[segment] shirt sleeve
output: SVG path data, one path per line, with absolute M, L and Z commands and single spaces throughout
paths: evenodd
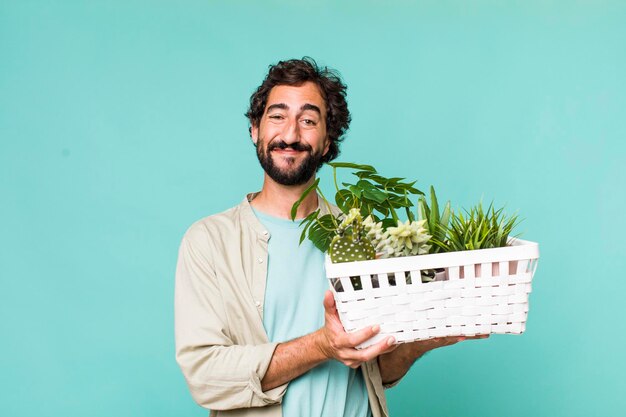
M 261 382 L 268 368 L 277 343 L 269 343 L 253 345 L 240 345 L 233 343 L 229 333 L 224 305 L 211 260 L 210 249 L 205 237 L 199 240 L 198 231 L 189 230 L 184 237 L 180 247 L 176 275 L 175 298 L 175 319 L 176 359 L 183 373 L 193 398 L 201 406 L 214 410 L 227 410 L 240 408 L 259 407 L 280 403 L 286 391 L 286 384 L 265 392 L 261 389 Z

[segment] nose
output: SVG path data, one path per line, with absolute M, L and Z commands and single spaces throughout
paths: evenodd
M 290 144 L 295 143 L 300 141 L 300 135 L 299 128 L 298 124 L 296 120 L 291 120 L 285 124 L 282 134 L 282 139 L 286 144 Z

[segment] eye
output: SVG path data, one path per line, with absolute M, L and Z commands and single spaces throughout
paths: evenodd
M 282 120 L 284 117 L 280 114 L 272 114 L 274 115 L 270 115 L 269 118 L 275 120 Z
M 303 123 L 306 125 L 310 126 L 314 126 L 318 123 L 317 122 L 311 119 L 303 119 Z

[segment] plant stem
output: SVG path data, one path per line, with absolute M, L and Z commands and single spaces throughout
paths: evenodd
M 388 200 L 384 200 L 388 203 L 392 217 L 397 225 L 398 225 L 399 221 L 397 214 L 390 201 L 387 199 Z M 384 190 L 387 195 L 388 195 L 387 185 L 384 185 Z
M 337 233 L 336 228 L 334 229 L 329 229 L 325 227 L 322 223 L 318 221 L 317 224 L 323 229 L 329 232 L 333 232 Z M 332 219 L 333 218 L 335 217 L 331 215 Z M 336 223 L 335 224 L 336 226 Z
M 333 175 L 334 185 L 336 189 L 337 193 L 341 199 L 342 199 L 344 204 L 345 204 L 347 200 L 346 200 L 340 192 L 340 190 L 338 186 L 337 177 L 337 168 L 333 166 Z
M 414 219 L 409 207 L 405 207 L 405 210 L 407 214 L 407 217 L 410 222 L 414 221 Z
M 386 200 L 390 209 L 390 210 L 392 217 L 396 223 L 397 226 L 399 222 L 399 219 L 390 201 L 388 200 Z
M 405 209 L 409 222 L 413 222 L 414 220 L 413 216 L 410 210 L 410 207 L 405 207 Z M 405 204 L 410 203 L 408 198 L 408 194 L 406 190 L 404 190 L 404 194 Z

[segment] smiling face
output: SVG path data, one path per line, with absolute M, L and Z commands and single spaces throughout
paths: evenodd
M 271 90 L 268 97 L 264 113 L 258 125 L 251 128 L 252 138 L 256 145 L 258 158 L 267 175 L 276 182 L 283 185 L 301 185 L 311 179 L 321 164 L 322 157 L 328 152 L 329 144 L 326 131 L 326 107 L 325 102 L 316 83 L 306 82 L 299 86 L 278 85 Z

